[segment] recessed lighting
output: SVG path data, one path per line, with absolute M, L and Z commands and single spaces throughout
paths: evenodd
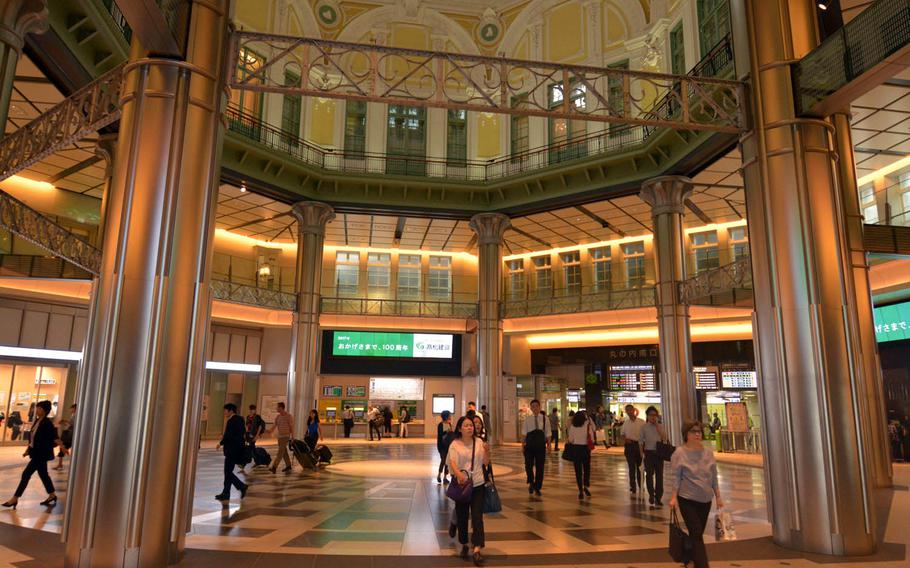
M 247 188 L 246 188 L 245 184 L 242 184 L 240 188 L 240 192 L 243 193 L 247 192 Z
M 827 10 L 827 3 L 825 2 L 818 2 L 818 8 L 822 10 Z

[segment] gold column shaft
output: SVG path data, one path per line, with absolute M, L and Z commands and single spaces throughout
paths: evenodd
M 25 35 L 29 33 L 42 33 L 48 29 L 46 0 L 5 0 L 0 8 L 0 138 L 5 130 L 11 104 L 11 99 L 17 63 L 25 43 Z

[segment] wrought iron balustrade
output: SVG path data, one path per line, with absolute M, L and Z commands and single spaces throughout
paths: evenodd
M 35 245 L 95 275 L 99 274 L 101 263 L 101 251 L 63 227 L 6 193 L 0 190 L 0 226 L 12 232 Z
M 297 299 L 295 294 L 220 280 L 212 279 L 211 284 L 212 295 L 214 299 L 267 308 L 291 311 L 296 311 Z
M 752 274 L 750 258 L 746 257 L 723 266 L 703 272 L 680 283 L 679 288 L 679 303 L 690 305 L 710 305 L 735 304 L 739 301 L 750 296 L 752 288 Z
M 655 302 L 654 289 L 653 285 L 645 285 L 636 287 L 585 291 L 580 289 L 577 293 L 565 292 L 536 297 L 509 298 L 508 293 L 502 304 L 502 318 L 510 318 L 614 310 L 653 306 Z
M 321 297 L 320 312 L 326 314 L 393 316 L 444 318 L 473 319 L 477 318 L 477 303 L 446 301 L 383 299 L 332 297 Z
M 816 106 L 860 76 L 874 68 L 910 43 L 910 0 L 877 0 L 797 62 L 791 66 L 796 94 L 796 110 L 798 115 L 820 114 Z

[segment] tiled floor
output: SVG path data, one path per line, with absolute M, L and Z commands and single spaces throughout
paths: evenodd
M 436 453 L 432 443 L 385 441 L 378 443 L 333 444 L 334 464 L 317 472 L 296 470 L 289 474 L 247 469 L 246 477 L 252 486 L 242 504 L 237 497 L 224 506 L 213 499 L 221 484 L 221 458 L 213 449 L 202 449 L 197 480 L 193 533 L 187 539 L 188 554 L 182 565 L 195 567 L 310 566 L 353 562 L 357 565 L 422 566 L 463 565 L 447 532 L 451 504 L 435 481 Z M 519 448 L 503 447 L 494 450 L 498 487 L 505 507 L 502 513 L 486 516 L 488 564 L 517 565 L 667 564 L 666 546 L 668 509 L 652 509 L 644 498 L 630 498 L 623 456 L 598 449 L 593 457 L 591 499 L 578 500 L 571 465 L 549 454 L 542 497 L 528 496 Z M 723 494 L 734 516 L 739 541 L 708 546 L 714 564 L 738 567 L 825 564 L 842 559 L 807 556 L 778 548 L 769 542 L 761 470 L 747 465 L 723 462 L 719 466 Z M 0 510 L 0 522 L 17 525 L 0 527 L 0 566 L 60 566 L 59 536 L 63 505 L 49 513 L 35 505 L 44 497 L 36 478 L 16 512 Z M 910 479 L 910 467 L 898 466 L 898 488 L 880 494 L 885 517 L 883 550 L 873 559 L 883 568 L 907 566 L 905 546 L 910 539 L 898 519 L 910 513 L 906 484 Z M 12 492 L 22 465 L 12 448 L 0 448 L 0 497 Z M 54 474 L 61 496 L 65 496 L 66 471 Z

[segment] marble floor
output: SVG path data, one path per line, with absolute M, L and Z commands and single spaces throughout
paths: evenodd
M 187 537 L 187 555 L 181 566 L 228 568 L 262 566 L 320 566 L 354 561 L 359 566 L 429 566 L 464 565 L 447 533 L 451 505 L 434 479 L 438 460 L 433 442 L 416 440 L 332 443 L 333 463 L 315 472 L 297 467 L 289 474 L 248 467 L 244 475 L 252 487 L 242 503 L 237 494 L 225 505 L 213 499 L 222 483 L 221 457 L 213 448 L 204 448 L 200 454 L 192 534 Z M 488 565 L 673 565 L 666 553 L 668 508 L 654 509 L 643 496 L 630 497 L 625 462 L 621 454 L 598 449 L 592 459 L 592 497 L 578 500 L 571 463 L 561 461 L 555 451 L 548 456 L 542 497 L 528 495 L 519 447 L 507 446 L 494 449 L 496 481 L 504 506 L 502 513 L 485 516 Z M 740 567 L 851 564 L 871 561 L 882 568 L 907 566 L 906 547 L 910 540 L 903 520 L 910 511 L 907 484 L 910 480 L 910 466 L 898 466 L 896 489 L 879 492 L 883 546 L 874 558 L 848 559 L 814 556 L 781 549 L 770 542 L 761 469 L 754 467 L 755 460 L 726 459 L 719 464 L 721 489 L 734 519 L 739 540 L 713 544 L 713 536 L 708 537 L 712 565 Z M 49 512 L 36 505 L 43 497 L 38 479 L 34 479 L 17 511 L 0 511 L 0 552 L 0 566 L 60 566 L 62 505 Z M 23 465 L 15 448 L 0 448 L 0 497 L 12 493 Z M 67 471 L 53 472 L 61 496 L 65 502 Z

